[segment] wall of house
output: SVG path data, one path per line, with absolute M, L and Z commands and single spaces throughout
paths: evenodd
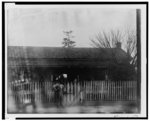
M 137 75 L 136 74 L 134 67 L 133 67 L 130 65 L 118 65 L 120 66 L 116 65 L 112 65 L 109 69 L 109 76 L 110 80 L 117 81 L 123 80 L 121 81 L 130 80 L 136 80 Z

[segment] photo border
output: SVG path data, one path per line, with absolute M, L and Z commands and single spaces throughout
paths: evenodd
M 94 5 L 120 5 L 133 4 L 140 5 L 138 4 L 146 5 L 146 44 L 146 62 L 147 60 L 146 67 L 146 117 L 106 117 L 108 118 L 104 117 L 40 117 L 42 118 L 34 117 L 16 117 L 16 119 L 148 119 L 148 2 L 115 2 L 117 1 L 111 2 L 92 2 L 90 1 L 86 2 L 80 1 L 73 2 L 69 1 L 57 2 L 51 1 L 53 2 L 44 2 L 40 1 L 36 2 L 22 1 L 24 2 L 18 1 L 4 1 L 6 2 L 2 2 L 2 119 L 5 119 L 5 95 L 6 97 L 5 92 L 5 3 L 13 3 L 17 5 L 50 5 L 55 5 L 53 4 L 60 5 L 80 5 L 84 4 L 86 5 L 90 4 Z

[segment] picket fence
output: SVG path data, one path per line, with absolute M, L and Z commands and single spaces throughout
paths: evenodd
M 64 83 L 63 96 L 62 95 L 64 104 L 69 105 L 69 104 L 82 103 L 86 101 L 99 101 L 97 102 L 104 101 L 136 101 L 137 99 L 137 81 L 108 81 L 102 80 L 104 81 L 92 81 L 72 82 L 66 82 Z M 21 103 L 27 102 L 31 102 L 31 100 L 34 100 L 40 102 L 46 102 L 51 103 L 55 102 L 54 96 L 55 94 L 53 88 L 53 83 L 49 81 L 45 81 L 43 82 L 37 81 L 39 82 L 29 82 L 27 83 L 23 82 L 15 83 L 11 83 L 10 86 L 13 93 L 12 94 L 13 98 L 17 101 Z

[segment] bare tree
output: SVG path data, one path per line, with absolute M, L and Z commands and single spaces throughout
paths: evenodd
M 112 31 L 108 32 L 103 31 L 98 33 L 95 37 L 95 38 L 90 39 L 92 42 L 92 46 L 102 48 L 114 48 L 116 46 L 117 42 L 121 42 L 122 40 L 122 33 L 121 35 L 120 31 L 116 31 L 110 30 Z
M 123 43 L 124 43 L 124 47 L 126 47 L 124 49 L 132 58 L 130 62 L 130 64 L 134 65 L 136 68 L 137 64 L 137 42 L 136 33 L 133 31 L 129 31 L 125 32 L 127 33 Z
M 92 43 L 93 48 L 94 47 L 101 48 L 115 48 L 117 43 L 120 42 L 122 43 L 122 49 L 127 52 L 127 53 L 131 58 L 132 56 L 131 62 L 130 60 L 130 64 L 134 65 L 136 68 L 137 64 L 137 48 L 136 44 L 137 42 L 136 37 L 136 33 L 133 31 L 128 31 L 124 33 L 118 30 L 117 31 L 111 30 L 112 31 L 108 32 L 103 31 L 98 33 L 94 38 L 90 39 Z
M 75 41 L 70 40 L 75 37 L 71 35 L 73 31 L 64 31 L 64 33 L 66 37 L 63 38 L 63 43 L 62 41 L 63 47 L 74 47 L 75 45 Z

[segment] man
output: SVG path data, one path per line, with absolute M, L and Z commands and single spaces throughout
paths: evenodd
M 54 97 L 57 107 L 58 107 L 62 106 L 63 96 L 64 85 L 63 85 L 61 76 L 60 76 L 58 77 L 57 77 L 54 83 L 53 87 L 54 93 Z

